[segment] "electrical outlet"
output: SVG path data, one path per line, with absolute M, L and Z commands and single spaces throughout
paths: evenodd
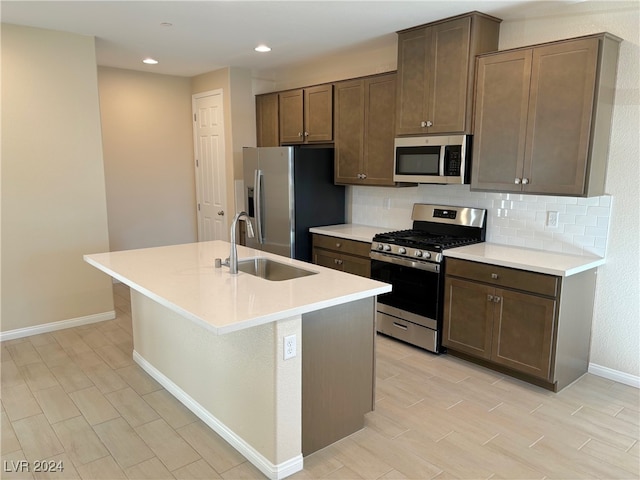
M 556 211 L 547 211 L 547 213 L 546 226 L 551 227 L 558 227 L 558 212 Z
M 284 337 L 284 360 L 287 360 L 296 356 L 297 352 L 297 344 L 296 335 L 295 334 Z

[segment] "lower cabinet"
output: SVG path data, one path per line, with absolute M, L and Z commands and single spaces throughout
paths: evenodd
M 443 345 L 452 353 L 556 391 L 574 381 L 587 371 L 593 301 L 595 286 L 595 270 L 569 277 L 561 277 L 449 258 L 446 263 L 443 333 Z
M 371 244 L 367 242 L 362 242 L 330 236 L 317 234 L 313 234 L 313 263 L 326 267 L 369 278 L 371 270 L 370 253 Z

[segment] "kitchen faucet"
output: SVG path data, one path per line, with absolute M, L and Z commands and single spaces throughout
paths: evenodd
M 230 256 L 223 262 L 216 258 L 215 264 L 216 268 L 222 265 L 228 266 L 231 274 L 238 274 L 238 261 L 236 239 L 237 223 L 241 217 L 245 217 L 247 228 L 247 234 L 249 238 L 253 238 L 254 236 L 253 226 L 248 215 L 244 210 L 235 215 L 232 221 L 230 233 L 231 233 L 231 239 Z

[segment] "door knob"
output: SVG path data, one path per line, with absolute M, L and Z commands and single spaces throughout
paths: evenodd
M 217 214 L 217 215 L 222 216 L 224 216 L 224 211 L 220 210 L 222 211 L 218 211 Z

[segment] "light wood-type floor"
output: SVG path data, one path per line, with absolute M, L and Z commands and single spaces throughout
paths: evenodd
M 639 390 L 588 374 L 558 395 L 445 355 L 437 356 L 378 335 L 376 410 L 366 416 L 366 428 L 304 459 L 305 469 L 290 478 L 367 479 L 569 479 L 573 478 L 636 479 L 640 477 Z M 117 320 L 2 342 L 2 447 L 2 478 L 163 479 L 264 478 L 262 474 L 133 363 L 130 309 L 127 287 L 115 285 Z M 22 459 L 33 470 L 36 461 L 49 460 L 62 463 L 65 471 L 52 474 L 15 472 Z

